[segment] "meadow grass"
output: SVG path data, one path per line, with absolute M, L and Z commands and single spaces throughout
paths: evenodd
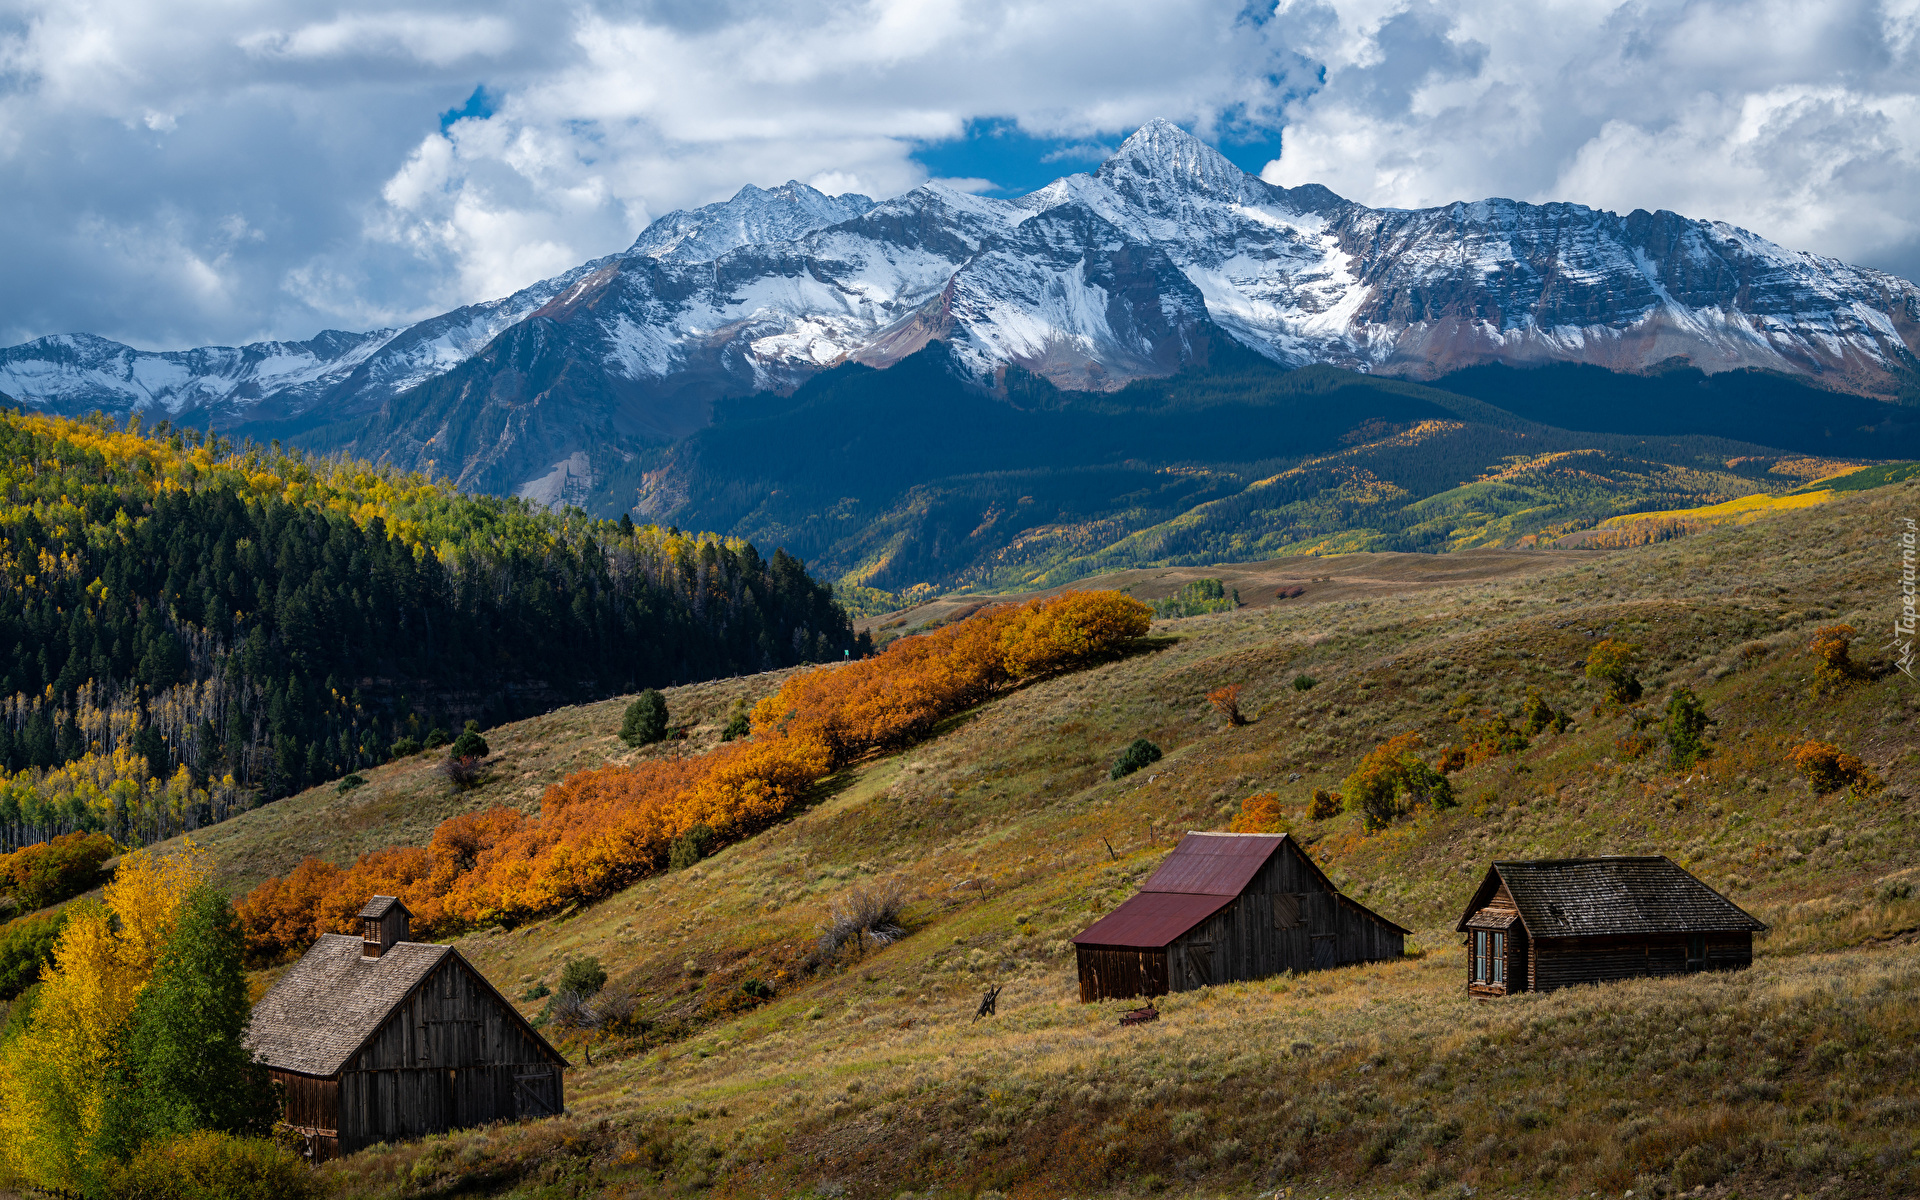
M 912 752 L 861 762 L 830 779 L 810 806 L 765 833 L 592 905 L 515 928 L 474 931 L 457 944 L 510 995 L 555 980 L 567 957 L 592 953 L 639 1002 L 645 1032 L 569 1044 L 568 1117 L 367 1150 L 327 1169 L 346 1195 L 514 1194 L 1007 1195 L 1493 1194 L 1902 1194 L 1920 1187 L 1912 1138 L 1920 841 L 1912 816 L 1920 775 L 1920 690 L 1896 673 L 1816 694 L 1806 641 L 1824 623 L 1883 628 L 1895 563 L 1885 549 L 1894 516 L 1920 512 L 1920 480 L 1632 551 L 1541 556 L 1537 569 L 1156 623 L 1152 637 L 1116 661 L 1031 685 L 953 720 Z M 1069 938 L 1132 893 L 1185 829 L 1224 829 L 1246 794 L 1278 792 L 1295 833 L 1343 888 L 1416 933 L 1408 959 L 1169 997 L 1158 1023 L 1121 1031 L 1115 1005 L 1078 1005 Z M 1455 919 L 1492 859 L 1606 853 L 1668 853 L 1771 925 L 1751 971 L 1471 1002 Z M 1518 712 L 1529 686 L 1576 718 L 1573 727 L 1453 776 L 1462 804 L 1367 834 L 1353 815 L 1310 821 L 1305 805 L 1382 739 L 1411 730 L 1436 745 L 1458 734 L 1449 713 Z M 424 840 L 436 812 L 486 800 L 445 794 L 404 763 L 384 796 L 301 797 L 228 822 L 229 879 L 246 881 L 308 842 L 342 855 L 375 838 Z M 543 779 L 619 756 L 617 700 L 502 728 L 499 799 L 531 805 Z M 907 939 L 811 973 L 803 961 L 836 898 L 888 881 L 909 893 Z M 1682 772 L 1635 748 L 1635 726 L 1684 684 L 1707 704 L 1713 754 Z M 1814 794 L 1787 765 L 1790 747 L 1817 737 L 1863 757 L 1888 786 L 1864 798 Z M 1588 648 L 1609 635 L 1638 644 L 1646 696 L 1638 708 L 1608 707 L 1581 671 Z M 722 719 L 734 696 L 773 687 L 758 678 L 688 692 L 680 707 Z M 1155 766 L 1115 782 L 1106 768 L 1127 742 L 1144 735 L 1168 752 Z M 1204 693 L 1237 682 L 1252 725 L 1226 729 Z M 393 824 L 347 831 L 340 805 L 371 803 Z M 969 1021 L 983 989 L 1005 984 L 996 1018 Z M 776 983 L 770 1002 L 740 1000 L 747 978 Z

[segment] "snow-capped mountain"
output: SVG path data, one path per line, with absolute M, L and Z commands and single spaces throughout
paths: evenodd
M 258 342 L 239 347 L 207 347 L 184 351 L 148 352 L 88 334 L 53 335 L 0 350 L 0 392 L 53 412 L 72 416 L 97 409 L 118 414 L 155 407 L 173 415 L 187 410 L 248 408 L 273 395 L 297 401 L 317 397 L 346 377 L 395 335 L 393 329 L 356 334 L 329 330 L 305 342 Z
M 1160 120 L 1142 127 L 1100 168 L 1003 201 L 929 184 L 880 203 L 859 195 L 827 196 L 797 181 L 658 219 L 629 248 L 499 300 L 460 309 L 395 333 L 325 334 L 313 341 L 149 355 L 85 336 L 41 339 L 0 353 L 0 392 L 49 408 L 208 410 L 223 419 L 293 421 L 299 429 L 358 420 L 355 451 L 449 474 L 469 485 L 556 501 L 582 495 L 636 445 L 679 437 L 705 424 L 717 397 L 794 388 L 814 372 L 846 361 L 884 367 L 937 338 L 983 383 L 1015 364 L 1071 389 L 1107 389 L 1203 360 L 1222 333 L 1284 365 L 1323 363 L 1423 379 L 1474 363 L 1586 362 L 1629 372 L 1683 357 L 1707 372 L 1754 366 L 1816 377 L 1832 388 L 1889 397 L 1920 370 L 1920 288 L 1884 273 L 1785 249 L 1728 224 L 1639 211 L 1623 216 L 1578 205 L 1486 200 L 1421 210 L 1369 209 L 1315 185 L 1284 189 L 1242 172 L 1198 138 Z

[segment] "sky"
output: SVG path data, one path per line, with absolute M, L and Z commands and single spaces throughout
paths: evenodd
M 0 0 L 0 346 L 59 332 L 90 332 L 152 350 L 394 326 L 502 294 L 626 246 L 657 215 L 792 179 L 883 199 L 931 179 L 1005 196 L 1096 165 L 1140 122 L 1164 116 L 1207 138 L 1244 169 L 1288 186 L 1315 181 L 1366 205 L 1416 207 L 1491 196 L 1673 211 L 1732 222 L 1781 243 L 1920 278 L 1920 0 L 1713 3 L 1676 0 L 913 0 L 640 0 L 291 3 L 285 0 Z

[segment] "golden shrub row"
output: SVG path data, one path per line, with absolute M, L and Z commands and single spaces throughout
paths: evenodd
M 371 894 L 398 895 L 413 914 L 416 931 L 436 932 L 524 918 L 603 896 L 665 866 L 672 841 L 703 824 L 722 842 L 749 835 L 786 814 L 821 777 L 869 753 L 901 748 L 928 737 L 941 721 L 1020 681 L 1086 664 L 1147 631 L 1152 613 L 1145 605 L 1114 592 L 1069 592 L 1051 599 L 998 607 L 924 635 L 900 639 L 874 658 L 797 673 L 753 710 L 753 736 L 698 758 L 654 760 L 575 773 L 546 790 L 537 819 L 503 807 L 450 819 L 437 828 L 428 846 L 370 851 L 348 869 L 311 857 L 284 878 L 270 878 L 236 905 L 254 958 L 265 961 L 299 951 L 323 932 L 347 930 Z

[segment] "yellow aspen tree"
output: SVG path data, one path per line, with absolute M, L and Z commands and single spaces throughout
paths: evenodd
M 143 850 L 124 856 L 101 900 L 75 903 L 42 979 L 27 1031 L 0 1050 L 0 1155 L 8 1167 L 43 1186 L 82 1186 L 87 1180 L 115 1043 L 153 971 L 161 946 L 188 891 L 207 874 L 205 854 L 188 842 L 180 853 L 162 857 Z

